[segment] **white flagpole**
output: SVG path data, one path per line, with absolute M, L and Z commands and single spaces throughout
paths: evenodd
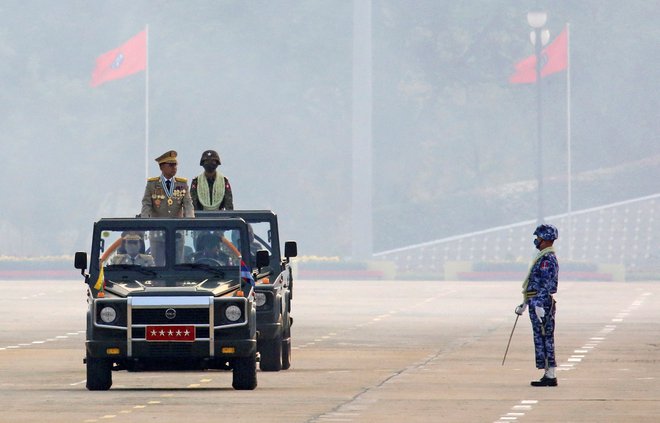
M 145 31 L 146 31 L 146 47 L 145 70 L 145 179 L 148 178 L 149 173 L 148 171 L 149 143 L 149 27 L 147 23 Z
M 572 235 L 572 181 L 571 132 L 571 76 L 570 72 L 571 68 L 570 57 L 570 24 L 566 23 L 567 47 L 567 69 L 566 76 L 567 120 L 567 192 L 568 238 L 568 242 L 569 260 L 572 260 L 573 254 Z

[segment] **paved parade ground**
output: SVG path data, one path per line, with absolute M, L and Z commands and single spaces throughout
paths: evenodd
M 230 371 L 183 372 L 114 372 L 112 390 L 92 393 L 85 389 L 84 344 L 85 318 L 85 287 L 81 280 L 0 281 L 0 422 L 353 422 L 660 422 L 660 283 L 566 282 L 560 276 L 556 336 L 559 387 L 533 389 L 528 382 L 542 375 L 535 368 L 529 316 L 520 318 L 505 365 L 500 365 L 515 317 L 513 310 L 520 301 L 520 282 L 324 281 L 296 281 L 292 311 L 294 318 L 292 368 L 278 373 L 258 372 L 258 388 L 253 391 L 233 391 Z

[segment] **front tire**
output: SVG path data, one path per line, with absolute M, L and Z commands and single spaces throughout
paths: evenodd
M 244 357 L 236 358 L 233 363 L 233 380 L 232 385 L 235 390 L 254 390 L 257 386 L 256 363 L 256 353 L 248 357 Z
M 282 368 L 282 336 L 280 335 L 273 339 L 263 341 L 260 353 L 261 353 L 260 369 L 263 371 L 280 371 Z
M 109 390 L 112 384 L 112 363 L 110 360 L 91 357 L 87 355 L 86 360 L 87 379 L 86 384 L 87 389 L 91 391 L 96 391 Z
M 282 341 L 282 364 L 281 368 L 282 370 L 286 370 L 290 368 L 291 364 L 291 339 L 290 337 L 287 339 Z

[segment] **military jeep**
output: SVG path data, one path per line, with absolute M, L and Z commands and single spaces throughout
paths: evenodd
M 87 253 L 76 252 L 74 265 L 84 275 L 88 290 L 86 345 L 87 390 L 108 390 L 112 384 L 112 371 L 181 370 L 225 369 L 233 371 L 233 388 L 239 390 L 256 389 L 257 336 L 256 305 L 252 275 L 244 260 L 250 256 L 250 244 L 240 241 L 249 239 L 247 223 L 243 219 L 229 218 L 128 219 L 102 219 L 94 224 L 89 269 L 87 274 Z M 254 265 L 267 266 L 267 260 Z
M 297 256 L 297 242 L 288 240 L 284 244 L 284 255 L 281 251 L 277 215 L 269 210 L 231 210 L 229 211 L 197 212 L 197 217 L 232 218 L 240 218 L 248 222 L 250 253 L 249 260 L 246 260 L 254 271 L 257 312 L 257 336 L 260 359 L 259 366 L 262 371 L 278 371 L 290 368 L 291 362 L 291 327 L 294 321 L 291 315 L 294 280 L 290 259 Z

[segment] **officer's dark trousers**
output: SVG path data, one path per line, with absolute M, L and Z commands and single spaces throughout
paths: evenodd
M 552 298 L 549 303 L 543 305 L 545 312 L 545 317 L 540 320 L 537 315 L 534 306 L 529 306 L 529 313 L 533 330 L 533 334 L 535 350 L 535 356 L 536 368 L 541 369 L 545 369 L 549 367 L 556 367 L 554 338 L 556 303 Z

